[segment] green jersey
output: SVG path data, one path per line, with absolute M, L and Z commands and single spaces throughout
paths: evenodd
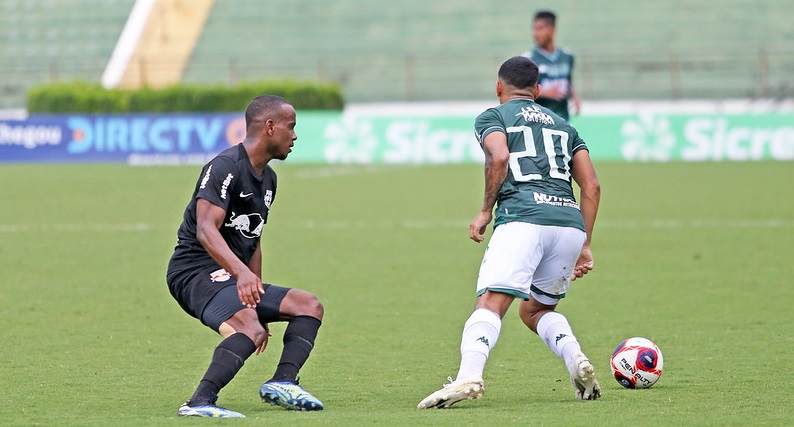
M 573 227 L 586 231 L 581 213 L 574 196 L 571 181 L 572 156 L 578 151 L 588 147 L 571 125 L 549 109 L 541 106 L 529 99 L 519 98 L 487 110 L 475 119 L 475 131 L 481 146 L 487 135 L 493 132 L 505 133 L 510 154 L 507 176 L 498 194 L 496 212 L 495 226 L 514 221 L 556 226 Z
M 568 107 L 568 98 L 570 95 L 570 91 L 574 62 L 574 58 L 571 53 L 563 49 L 556 49 L 552 52 L 547 52 L 537 47 L 521 55 L 529 58 L 538 65 L 539 73 L 539 77 L 538 82 L 542 88 L 557 84 L 565 95 L 562 100 L 556 100 L 549 98 L 537 98 L 538 104 L 547 107 L 566 120 L 569 118 Z

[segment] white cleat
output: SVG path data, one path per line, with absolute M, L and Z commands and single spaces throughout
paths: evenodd
M 574 362 L 570 372 L 571 382 L 575 391 L 576 398 L 580 400 L 595 400 L 601 397 L 601 390 L 595 375 L 593 366 L 589 359 L 580 351 L 574 357 Z
M 433 393 L 421 401 L 418 405 L 418 409 L 423 409 L 434 408 L 445 409 L 460 401 L 478 399 L 482 397 L 485 389 L 483 379 L 479 376 L 475 376 L 463 381 L 452 381 L 451 376 L 447 379 L 452 383 L 443 385 L 443 388 Z

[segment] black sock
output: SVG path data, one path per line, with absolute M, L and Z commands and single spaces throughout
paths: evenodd
M 298 372 L 308 358 L 311 351 L 320 326 L 322 321 L 310 316 L 297 316 L 290 321 L 285 331 L 283 339 L 284 345 L 281 358 L 273 377 L 270 381 L 279 382 L 296 382 Z
M 189 404 L 199 406 L 214 403 L 221 388 L 228 384 L 243 365 L 246 359 L 256 350 L 256 346 L 249 337 L 241 333 L 235 333 L 222 341 L 215 349 L 211 362 L 204 376 L 194 394 L 189 401 Z

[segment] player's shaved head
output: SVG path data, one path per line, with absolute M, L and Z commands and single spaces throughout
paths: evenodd
M 272 159 L 285 159 L 291 151 L 297 136 L 295 132 L 296 120 L 296 111 L 285 99 L 272 95 L 260 95 L 251 101 L 245 112 L 246 134 L 243 144 L 245 145 L 252 162 L 255 166 L 257 161 L 262 169 Z
M 536 13 L 534 17 L 533 21 L 544 20 L 549 26 L 556 27 L 556 16 L 553 12 L 546 10 L 541 10 Z
M 538 82 L 539 71 L 537 65 L 531 60 L 523 56 L 515 56 L 504 62 L 500 68 L 498 74 L 498 78 L 505 84 L 513 87 L 517 89 L 527 89 L 534 90 Z
M 269 119 L 278 119 L 281 115 L 283 105 L 291 105 L 284 99 L 274 95 L 260 95 L 251 101 L 245 112 L 246 129 L 251 130 L 252 125 L 261 125 Z

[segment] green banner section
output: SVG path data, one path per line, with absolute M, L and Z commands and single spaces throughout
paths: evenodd
M 298 124 L 296 128 L 298 139 L 290 157 L 291 162 L 346 164 L 446 164 L 480 162 L 484 158 L 473 132 L 473 117 L 464 116 L 452 117 L 437 116 L 433 117 L 377 116 L 313 112 L 298 114 Z
M 641 114 L 634 116 L 603 116 L 583 117 L 576 120 L 574 124 L 588 143 L 595 158 L 614 160 L 639 161 L 721 161 L 794 160 L 794 115 L 790 114 L 719 114 L 707 115 Z
M 784 113 L 742 114 L 670 114 L 641 112 L 634 115 L 593 115 L 576 117 L 571 121 L 590 148 L 592 157 L 597 160 L 622 161 L 719 161 L 794 160 L 794 114 Z M 474 136 L 473 123 L 475 115 L 422 115 L 313 112 L 299 112 L 298 117 L 298 140 L 289 160 L 294 163 L 367 164 L 445 164 L 482 162 L 483 154 Z
M 672 104 L 636 106 L 625 104 L 618 109 L 614 106 L 610 114 L 576 116 L 571 122 L 588 145 L 594 160 L 642 162 L 794 160 L 794 108 L 774 111 L 752 111 L 745 105 L 706 105 L 710 110 L 696 104 L 689 105 L 686 113 Z M 239 143 L 245 137 L 245 121 L 241 114 L 204 114 L 47 115 L 35 115 L 22 119 L 0 120 L 0 162 L 126 162 L 133 165 L 202 164 L 228 146 Z M 424 105 L 399 104 L 385 107 L 356 106 L 341 112 L 299 111 L 297 118 L 298 140 L 288 160 L 292 163 L 325 164 L 453 164 L 482 162 L 485 158 L 474 136 L 473 123 L 475 118 L 487 105 L 460 105 L 454 104 Z M 610 111 L 605 108 L 593 108 L 589 111 Z

